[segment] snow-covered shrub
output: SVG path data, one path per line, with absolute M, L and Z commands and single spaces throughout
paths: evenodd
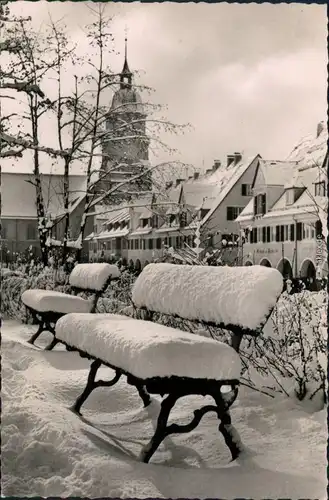
M 137 277 L 135 273 L 128 270 L 123 270 L 121 267 L 121 274 L 119 279 L 112 281 L 110 285 L 99 300 L 97 304 L 97 313 L 120 313 L 125 314 L 121 311 L 127 307 L 132 307 L 132 302 L 131 293 L 133 284 Z
M 317 292 L 302 291 L 302 293 L 291 295 L 284 293 L 280 298 L 261 336 L 255 339 L 246 339 L 242 345 L 241 355 L 245 365 L 244 378 L 256 387 L 282 392 L 288 396 L 295 396 L 298 400 L 313 399 L 316 395 L 322 394 L 323 401 L 326 402 L 327 360 L 327 334 L 326 319 L 327 303 L 325 291 Z
M 47 267 L 43 268 L 28 264 L 23 264 L 20 269 L 22 270 L 9 273 L 5 273 L 1 280 L 1 311 L 3 316 L 26 322 L 29 318 L 24 305 L 21 300 L 21 295 L 25 290 L 38 288 L 50 290 L 55 290 L 63 292 L 67 292 L 71 289 L 68 284 L 68 275 L 61 269 L 54 269 Z

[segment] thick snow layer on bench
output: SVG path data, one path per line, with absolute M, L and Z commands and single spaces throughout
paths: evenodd
M 201 378 L 223 380 L 240 378 L 241 362 L 238 354 L 228 345 L 217 341 L 171 328 L 151 322 L 123 317 L 125 321 L 111 314 L 101 316 L 88 314 L 68 314 L 60 319 L 56 325 L 56 337 L 66 343 L 90 354 L 141 379 L 146 379 L 158 376 L 165 377 L 174 375 L 182 377 Z
M 269 313 L 274 306 L 283 289 L 283 278 L 279 271 L 261 266 L 227 267 L 175 265 L 163 263 L 164 264 L 149 264 L 139 276 L 134 285 L 132 296 L 134 304 L 138 307 L 145 307 L 149 310 L 173 315 L 177 315 L 187 319 L 235 325 L 245 328 L 256 329 L 264 324 Z
M 24 291 L 21 298 L 23 303 L 27 306 L 39 312 L 50 312 L 69 313 L 71 312 L 86 313 L 90 312 L 92 305 L 92 301 L 86 300 L 80 297 L 74 296 L 60 292 L 40 289 L 32 289 Z
M 120 271 L 116 265 L 112 265 L 105 263 L 92 263 L 90 264 L 78 264 L 73 270 L 70 275 L 69 281 L 71 286 L 72 286 L 87 290 L 87 289 L 92 290 L 101 291 L 109 277 L 116 278 L 120 276 Z

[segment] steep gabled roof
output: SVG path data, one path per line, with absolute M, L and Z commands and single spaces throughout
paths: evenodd
M 265 159 L 260 158 L 258 167 L 256 172 L 254 181 L 256 180 L 259 169 L 263 175 L 264 179 L 264 184 L 270 186 L 284 186 L 288 180 L 292 177 L 297 169 L 297 162 L 295 161 L 263 160 Z
M 322 126 L 323 128 L 317 136 L 311 135 L 304 137 L 296 147 L 292 151 L 287 158 L 288 161 L 298 161 L 299 164 L 304 167 L 309 166 L 311 167 L 315 165 L 322 166 L 324 160 L 327 153 L 328 141 L 328 132 L 327 128 L 323 122 Z
M 203 224 L 207 222 L 214 212 L 220 205 L 236 184 L 242 176 L 256 159 L 260 156 L 256 155 L 245 159 L 243 157 L 234 168 L 227 169 L 223 169 L 222 174 L 219 185 L 218 190 L 219 190 L 212 207 L 203 220 Z
M 211 184 L 207 184 L 201 181 L 202 182 L 187 182 L 182 185 L 183 193 L 184 200 L 186 205 L 193 207 L 196 209 L 203 208 L 207 209 L 212 207 L 216 195 L 218 190 L 217 187 Z

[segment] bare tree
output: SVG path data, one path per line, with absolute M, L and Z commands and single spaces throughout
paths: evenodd
M 31 126 L 31 132 L 27 133 L 1 128 L 0 139 L 5 146 L 1 151 L 2 156 L 8 155 L 10 148 L 18 156 L 27 149 L 32 150 L 34 157 L 33 175 L 36 188 L 37 210 L 40 241 L 44 264 L 47 260 L 47 236 L 50 226 L 46 219 L 40 177 L 39 155 L 42 151 L 64 165 L 63 205 L 64 216 L 63 260 L 67 251 L 69 220 L 69 176 L 72 163 L 78 161 L 85 166 L 86 182 L 86 190 L 79 194 L 85 198 L 79 233 L 76 238 L 78 250 L 77 259 L 81 257 L 82 246 L 88 213 L 92 213 L 95 206 L 100 203 L 113 204 L 136 197 L 141 189 L 141 181 L 148 179 L 152 173 L 177 162 L 163 162 L 150 166 L 138 161 L 129 164 L 134 173 L 120 182 L 112 183 L 110 178 L 118 165 L 112 164 L 100 169 L 99 162 L 106 163 L 111 156 L 104 147 L 105 144 L 129 145 L 133 141 L 146 141 L 150 149 L 162 147 L 168 152 L 172 152 L 161 139 L 161 129 L 175 133 L 184 131 L 184 126 L 175 125 L 163 117 L 152 116 L 152 112 L 159 113 L 160 107 L 149 102 L 143 104 L 148 116 L 142 116 L 134 112 L 134 105 L 138 109 L 139 103 L 129 103 L 131 113 L 126 113 L 126 103 L 121 103 L 114 109 L 109 110 L 101 103 L 109 91 L 113 93 L 117 88 L 119 75 L 112 72 L 106 61 L 106 57 L 113 46 L 113 36 L 109 29 L 111 22 L 105 15 L 105 6 L 98 6 L 97 10 L 88 6 L 95 20 L 87 29 L 86 35 L 89 41 L 90 53 L 84 61 L 84 76 L 73 75 L 73 90 L 66 95 L 63 91 L 63 68 L 68 58 L 72 67 L 79 65 L 80 59 L 73 49 L 68 49 L 66 36 L 61 26 L 51 20 L 49 30 L 44 34 L 34 33 L 26 28 L 27 20 L 17 20 L 19 29 L 6 29 L 9 34 L 6 47 L 13 47 L 11 54 L 14 59 L 10 66 L 10 80 L 3 83 L 2 88 L 13 89 L 12 84 L 18 82 L 14 88 L 18 92 L 24 92 L 28 103 L 28 113 L 23 112 L 19 113 L 20 120 L 28 120 Z M 57 124 L 58 148 L 40 144 L 39 129 L 39 119 L 46 114 L 56 118 Z M 41 91 L 42 83 L 54 74 L 57 85 L 57 96 L 51 100 Z M 109 122 L 115 113 L 114 126 L 110 129 L 104 125 Z M 132 87 L 140 91 L 144 89 L 133 84 Z M 6 117 L 9 124 L 11 119 Z

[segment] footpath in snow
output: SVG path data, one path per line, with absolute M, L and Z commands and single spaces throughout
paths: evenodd
M 140 463 L 137 458 L 142 445 L 148 441 L 159 410 L 160 399 L 155 399 L 147 409 L 142 408 L 140 399 L 135 389 L 121 380 L 114 387 L 96 389 L 85 404 L 82 419 L 68 409 L 84 387 L 90 363 L 73 352 L 66 352 L 60 348 L 52 352 L 35 349 L 25 342 L 35 328 L 12 321 L 5 321 L 2 328 L 2 494 L 6 496 L 70 496 L 93 497 L 224 498 L 317 498 L 322 500 L 326 499 L 326 410 L 313 414 L 305 412 L 294 400 L 278 397 L 273 399 L 254 391 L 241 388 L 237 403 L 231 408 L 233 421 L 244 442 L 252 451 L 248 457 L 229 464 L 229 453 L 218 430 L 218 422 L 214 414 L 207 414 L 197 429 L 190 433 L 167 438 L 149 464 Z M 188 397 L 179 402 L 171 418 L 177 422 L 188 423 L 198 405 L 198 397 Z M 114 376 L 110 369 L 104 368 L 99 375 L 103 378 Z M 45 334 L 39 343 L 46 345 L 52 339 Z

